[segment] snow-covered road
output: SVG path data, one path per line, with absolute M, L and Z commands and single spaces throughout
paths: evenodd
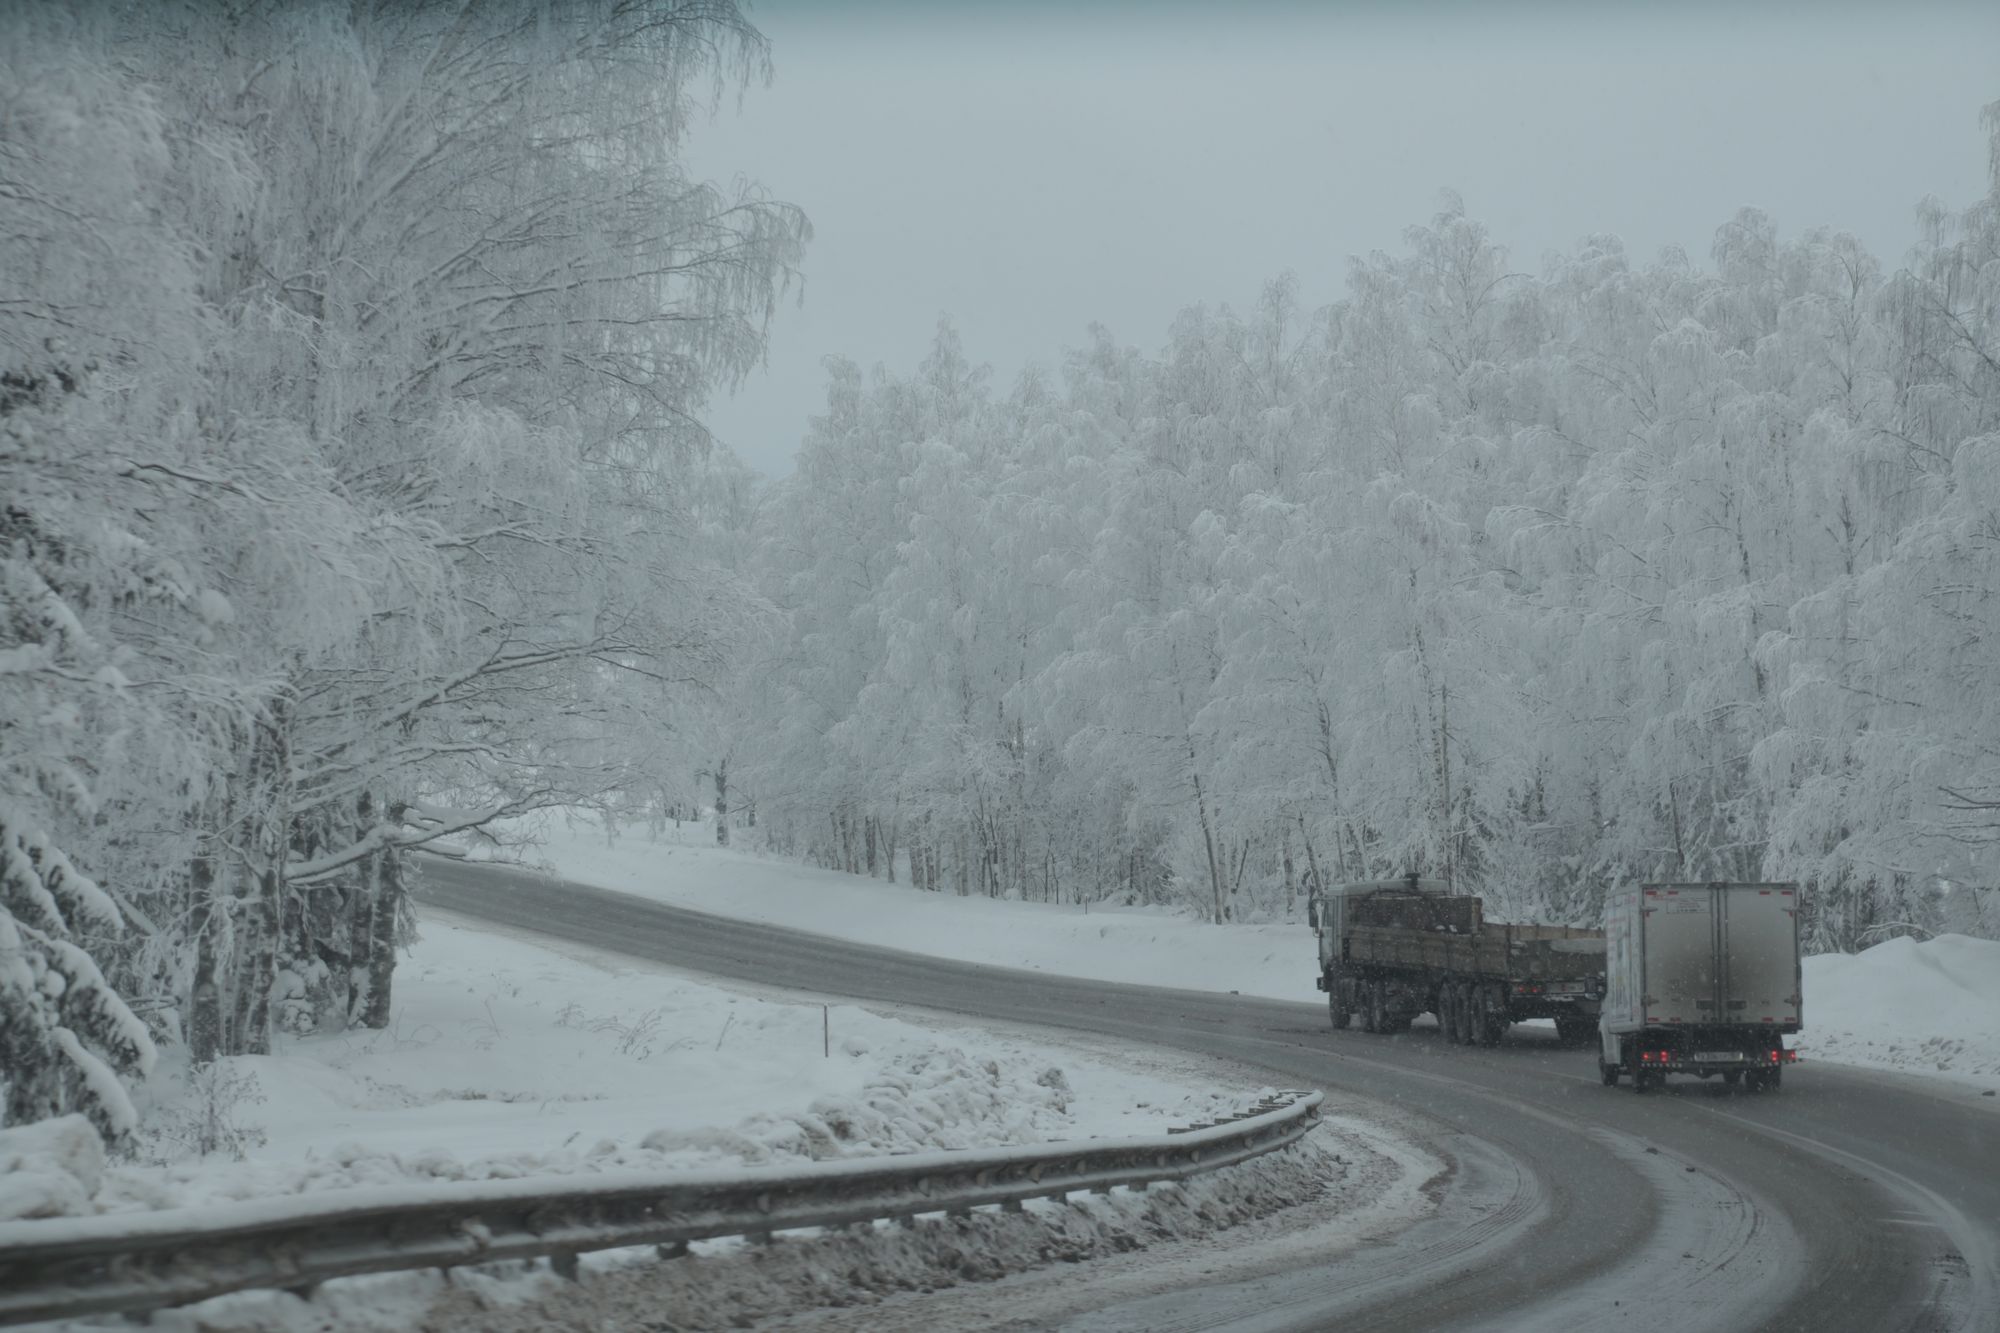
M 1318 1003 L 1310 932 L 1297 924 L 1206 924 L 1162 908 L 1037 903 L 941 895 L 716 846 L 710 824 L 692 822 L 657 830 L 629 827 L 613 838 L 595 825 L 542 816 L 513 831 L 539 840 L 521 855 L 565 878 L 699 911 L 948 959 L 1095 979 Z M 2000 942 L 1946 935 L 1931 941 L 1892 939 L 1854 956 L 1811 956 L 1804 965 L 1806 1029 L 1795 1043 L 1806 1058 L 1916 1074 L 2000 1091 Z
M 1166 1045 L 1254 1064 L 1283 1079 L 1366 1100 L 1448 1164 L 1437 1212 L 1380 1245 L 1333 1255 L 1277 1278 L 1191 1270 L 1173 1295 L 1105 1304 L 1084 1290 L 1085 1326 L 1155 1328 L 1169 1309 L 1182 1327 L 1318 1327 L 1339 1319 L 1409 1329 L 1470 1324 L 1540 1310 L 1583 1322 L 1671 1298 L 1676 1324 L 1728 1329 L 1764 1326 L 1901 1327 L 1926 1318 L 1941 1328 L 1974 1328 L 1992 1277 L 1967 1259 L 1990 1252 L 2000 1189 L 1983 1167 L 2000 1154 L 2000 1118 L 1992 1101 L 1961 1085 L 1805 1065 L 1780 1097 L 1750 1098 L 1693 1082 L 1648 1099 L 1599 1086 L 1587 1053 L 1559 1049 L 1530 1029 L 1494 1050 L 1445 1047 L 1423 1028 L 1389 1040 L 1327 1030 L 1323 1008 L 1220 994 L 1148 989 L 948 962 L 702 915 L 515 871 L 457 866 L 427 876 L 429 900 L 524 926 L 707 970 L 884 1004 L 905 1003 Z M 1669 1187 L 1649 1148 L 1707 1180 Z M 1685 1236 L 1701 1242 L 1667 1256 L 1664 1247 Z
M 1446 1048 L 1423 1026 L 1397 1040 L 1327 1031 L 1297 927 L 1205 927 L 1167 914 L 946 898 L 716 848 L 692 825 L 677 840 L 555 831 L 542 872 L 432 862 L 422 940 L 398 973 L 397 1020 L 389 1031 L 294 1039 L 275 1057 L 229 1062 L 250 1087 L 228 1110 L 241 1133 L 207 1161 L 98 1172 L 87 1208 L 119 1210 L 416 1182 L 719 1164 L 1149 1132 L 1225 1110 L 1278 1080 L 1334 1090 L 1317 1193 L 1267 1219 L 1260 1215 L 1295 1186 L 1257 1180 L 1179 1201 L 1077 1205 L 1057 1217 L 1058 1250 L 1097 1261 L 1036 1274 L 1018 1236 L 887 1238 L 789 1245 L 782 1258 L 722 1242 L 668 1285 L 615 1255 L 592 1265 L 601 1324 L 671 1291 L 691 1327 L 715 1314 L 868 1301 L 865 1312 L 798 1316 L 831 1327 L 1301 1328 L 1360 1317 L 1400 1328 L 1478 1322 L 1496 1308 L 1510 1326 L 1591 1327 L 1668 1300 L 1686 1326 L 1731 1329 L 1819 1310 L 1898 1317 L 1923 1301 L 1945 1322 L 1994 1295 L 1990 1186 L 1949 1165 L 1988 1150 L 1998 1118 L 1970 1083 L 2000 1081 L 1982 1006 L 2000 1007 L 1981 941 L 1895 942 L 1855 958 L 1815 960 L 1807 997 L 1834 1053 L 1929 1074 L 1929 1085 L 1842 1074 L 1822 1059 L 1804 1066 L 1781 1099 L 1717 1099 L 1695 1084 L 1643 1107 L 1598 1089 L 1588 1063 L 1527 1026 L 1498 1052 Z M 528 1322 L 581 1315 L 577 1295 L 532 1277 L 505 1282 L 408 1277 L 335 1284 L 311 1303 L 270 1295 L 233 1302 L 239 1326 L 399 1326 L 426 1303 L 467 1326 L 496 1327 L 495 1300 Z M 153 1090 L 169 1134 L 200 1101 L 168 1073 Z M 644 902 L 560 882 L 555 872 L 638 891 Z M 1114 981 L 1173 981 L 1173 993 L 1067 979 L 1092 974 Z M 1197 1219 L 1219 1211 L 1236 1221 L 1223 1247 Z M 952 1285 L 954 1271 L 1006 1279 Z

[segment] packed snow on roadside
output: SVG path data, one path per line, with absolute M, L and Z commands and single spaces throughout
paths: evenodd
M 753 988 L 709 986 L 657 965 L 426 911 L 420 939 L 398 967 L 392 1027 L 281 1040 L 275 1055 L 224 1059 L 199 1076 L 169 1062 L 149 1083 L 141 1161 L 107 1161 L 94 1129 L 80 1115 L 0 1133 L 0 1245 L 113 1221 L 144 1228 L 282 1215 L 292 1201 L 390 1203 L 487 1182 L 654 1178 L 664 1172 L 765 1167 L 976 1147 L 1139 1136 L 1238 1113 L 1270 1091 L 1201 1060 L 1073 1035 L 1058 1045 L 1016 1033 L 963 1028 L 935 1015 L 911 1021 Z M 1348 1244 L 1423 1211 L 1419 1187 L 1434 1169 L 1370 1144 L 1382 1135 L 1336 1110 L 1312 1141 L 1176 1187 L 898 1227 L 786 1240 L 780 1261 L 737 1238 L 697 1243 L 694 1260 L 662 1266 L 650 1248 L 585 1256 L 592 1280 L 580 1289 L 533 1261 L 332 1281 L 308 1296 L 249 1290 L 152 1316 L 152 1326 L 172 1331 L 621 1326 L 637 1309 L 678 1301 L 677 1327 L 728 1327 L 744 1309 L 771 1315 L 823 1300 L 844 1304 L 1164 1243 L 1192 1244 L 1238 1222 L 1312 1202 Z M 77 1331 L 121 1326 L 110 1314 L 37 1327 Z M 604 1310 L 578 1313 L 580 1291 Z
M 149 1082 L 140 1161 L 106 1165 L 64 1133 L 85 1123 L 32 1127 L 13 1156 L 36 1169 L 5 1170 L 8 1146 L 0 1142 L 0 1219 L 160 1209 L 365 1187 L 830 1159 L 915 1151 L 1153 1133 L 1256 1100 L 1251 1087 L 1201 1088 L 1192 1062 L 1166 1077 L 1070 1049 L 970 1029 L 921 1026 L 839 1003 L 829 1007 L 717 988 L 631 959 L 538 945 L 427 913 L 419 941 L 398 968 L 391 1027 L 281 1040 L 273 1056 L 226 1058 L 197 1076 L 168 1059 Z
M 545 819 L 512 830 L 540 842 L 520 855 L 567 878 L 695 909 L 946 958 L 1113 981 L 1172 986 L 1316 1003 L 1312 935 L 1301 925 L 1210 925 L 1162 908 L 1085 907 L 941 895 L 715 846 L 711 825 L 693 822 L 658 830 L 627 828 L 614 837 L 587 820 Z M 1950 1078 L 1984 1088 L 2000 1088 L 2000 943 L 1949 934 L 1929 941 L 1891 940 L 1854 955 L 1815 956 L 1804 962 L 1805 1030 L 1795 1042 L 1806 1058 Z
M 1806 1026 L 1795 1043 L 1808 1058 L 1952 1078 L 1988 1089 L 2000 1089 L 2000 943 L 1961 935 L 1943 935 L 1929 940 L 1891 939 L 1854 955 L 1823 955 L 1805 959 L 1804 999 Z
M 654 831 L 633 825 L 612 836 L 588 820 L 546 816 L 512 824 L 509 836 L 534 838 L 538 844 L 503 852 L 574 880 L 717 914 L 959 961 L 1116 981 L 1319 1002 L 1313 979 L 1311 935 L 1299 924 L 1209 926 L 1167 907 L 1055 904 L 934 893 L 715 845 L 712 824 L 691 822 Z

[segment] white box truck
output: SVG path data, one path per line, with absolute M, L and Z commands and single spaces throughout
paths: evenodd
M 1605 908 L 1606 992 L 1600 1011 L 1600 1074 L 1607 1087 L 1626 1074 L 1640 1093 L 1661 1085 L 1670 1072 L 1718 1077 L 1753 1091 L 1777 1091 L 1784 1066 L 1797 1058 L 1782 1038 L 1801 1029 L 1801 977 L 1798 916 L 1799 894 L 1795 883 L 1647 883 L 1612 894 Z

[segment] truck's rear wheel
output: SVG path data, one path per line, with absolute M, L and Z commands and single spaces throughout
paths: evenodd
M 1485 996 L 1479 987 L 1473 987 L 1469 994 L 1469 1012 L 1468 1035 L 1470 1044 L 1484 1046 L 1492 1044 L 1488 1009 Z
M 1621 1071 L 1619 1066 L 1605 1061 L 1600 1053 L 1598 1064 L 1602 1083 L 1606 1086 L 1615 1086 L 1619 1080 Z
M 1456 1005 L 1457 1025 L 1457 1040 L 1459 1044 L 1468 1045 L 1473 1044 L 1474 1010 L 1476 1003 L 1476 991 L 1469 983 L 1461 983 L 1458 988 Z
M 1510 1022 L 1507 1010 L 1507 994 L 1504 986 L 1495 984 L 1488 989 L 1485 1008 L 1486 1032 L 1484 1044 L 1497 1047 L 1504 1037 Z
M 1386 986 L 1381 980 L 1370 982 L 1369 991 L 1370 1032 L 1385 1034 L 1392 1030 L 1386 1006 Z
M 1357 982 L 1355 995 L 1356 1017 L 1361 1031 L 1372 1034 L 1377 1031 L 1377 1009 L 1373 999 L 1375 982 L 1365 980 Z
M 1350 1016 L 1346 1005 L 1341 982 L 1335 978 L 1327 978 L 1327 989 L 1330 1019 L 1332 1027 L 1336 1030 L 1345 1029 L 1348 1025 Z

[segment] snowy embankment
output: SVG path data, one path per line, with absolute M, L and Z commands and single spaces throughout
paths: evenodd
M 1163 1132 L 1165 1126 L 1236 1109 L 1258 1091 L 1242 1083 L 1207 1089 L 1193 1061 L 1163 1074 L 979 1029 L 922 1027 L 845 1004 L 821 1005 L 721 989 L 638 962 L 575 948 L 553 949 L 431 914 L 398 974 L 393 1026 L 284 1040 L 273 1056 L 227 1058 L 199 1079 L 169 1058 L 141 1094 L 146 1113 L 139 1160 L 94 1170 L 75 1144 L 56 1155 L 38 1144 L 31 1156 L 85 1164 L 82 1178 L 63 1183 L 20 1171 L 0 1176 L 0 1217 L 146 1210 L 386 1185 L 770 1163 Z
M 107 1160 L 93 1130 L 79 1117 L 0 1133 L 0 1233 L 48 1217 L 178 1210 L 192 1222 L 237 1201 L 403 1198 L 428 1183 L 666 1172 L 1163 1133 L 1168 1127 L 1235 1113 L 1268 1091 L 1203 1061 L 1085 1038 L 1051 1039 L 884 1017 L 853 1005 L 801 1002 L 797 996 L 709 985 L 644 962 L 426 913 L 418 942 L 398 967 L 392 1027 L 283 1039 L 273 1056 L 228 1058 L 197 1077 L 169 1054 L 140 1096 L 147 1126 L 137 1160 Z M 696 1245 L 699 1262 L 662 1271 L 648 1251 L 590 1257 L 592 1300 L 686 1304 L 686 1327 L 751 1308 L 768 1313 L 998 1275 L 1058 1258 L 1076 1259 L 1205 1236 L 1243 1219 L 1304 1202 L 1379 1229 L 1424 1206 L 1416 1190 L 1435 1165 L 1360 1141 L 1376 1135 L 1334 1113 L 1321 1133 L 1290 1151 L 1178 1187 L 930 1225 L 786 1243 L 782 1257 L 729 1240 Z M 440 1327 L 491 1327 L 505 1308 L 566 1310 L 579 1296 L 537 1264 L 517 1263 L 454 1276 L 396 1275 L 331 1283 L 309 1300 L 274 1292 L 245 1293 L 154 1317 L 160 1328 L 405 1328 L 435 1303 Z M 111 1317 L 64 1327 L 117 1326 Z
M 1907 938 L 1892 939 L 1854 955 L 1824 955 L 1806 959 L 1804 993 L 1806 1028 L 1795 1043 L 1809 1058 L 1955 1079 L 1987 1089 L 2000 1089 L 2000 942 L 1946 934 L 1923 942 Z
M 656 833 L 631 828 L 614 839 L 588 824 L 549 819 L 533 827 L 542 844 L 530 857 L 571 879 L 718 914 L 781 925 L 865 943 L 966 961 L 1122 982 L 1164 985 L 1318 1003 L 1311 934 L 1301 925 L 1209 925 L 1159 908 L 1107 908 L 959 898 L 716 847 L 709 826 L 691 823 Z M 1892 940 L 1855 955 L 1815 956 L 1804 961 L 1805 1030 L 1795 1043 L 1807 1058 L 1951 1078 L 1986 1088 L 2000 1088 L 2000 942 L 1946 935 L 1929 941 Z
M 709 823 L 687 823 L 656 832 L 630 827 L 614 838 L 586 822 L 546 818 L 509 830 L 536 839 L 538 847 L 509 853 L 573 880 L 698 910 L 947 959 L 1105 980 L 1320 1002 L 1314 983 L 1311 935 L 1298 924 L 1209 926 L 1168 908 L 1022 902 L 924 892 L 902 885 L 715 846 Z

